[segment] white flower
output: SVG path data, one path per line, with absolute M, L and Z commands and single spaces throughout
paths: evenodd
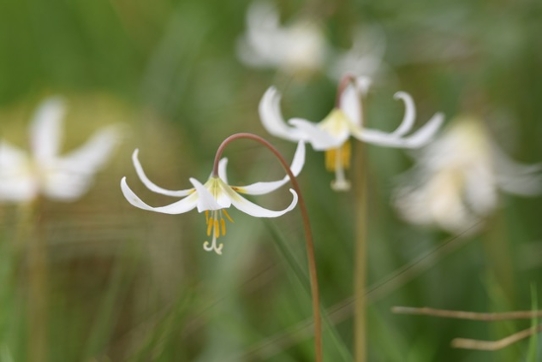
M 28 202 L 34 200 L 40 193 L 49 198 L 65 201 L 71 201 L 78 198 L 87 191 L 90 186 L 93 176 L 106 162 L 119 140 L 119 131 L 117 126 L 109 126 L 95 133 L 83 146 L 64 155 L 59 155 L 62 139 L 62 121 L 65 111 L 63 100 L 56 98 L 49 98 L 41 104 L 35 115 L 30 128 L 30 154 L 10 144 L 4 140 L 0 140 L 0 201 L 15 202 Z
M 357 76 L 373 77 L 380 72 L 383 65 L 382 61 L 386 46 L 386 40 L 383 31 L 376 25 L 370 26 L 360 26 L 355 30 L 352 43 L 352 47 L 346 51 L 338 52 L 334 54 L 330 62 L 330 67 L 328 73 L 330 78 L 338 80 L 345 74 L 353 74 Z
M 497 192 L 499 188 L 507 192 L 527 196 L 538 194 L 542 191 L 542 165 L 527 166 L 519 164 L 512 160 L 493 143 L 480 121 L 471 117 L 462 117 L 453 122 L 444 134 L 422 150 L 417 164 L 413 170 L 409 172 L 409 185 L 401 186 L 397 191 L 395 203 L 402 217 L 409 222 L 422 225 L 435 224 L 444 229 L 454 233 L 464 232 L 476 225 L 496 207 L 498 196 Z
M 278 217 L 293 209 L 296 205 L 298 197 L 294 190 L 290 189 L 294 199 L 286 209 L 278 211 L 269 210 L 255 204 L 245 198 L 239 194 L 256 195 L 267 194 L 281 187 L 289 181 L 288 175 L 281 180 L 270 182 L 259 182 L 245 186 L 232 186 L 228 184 L 226 169 L 227 163 L 226 158 L 220 160 L 217 176 L 212 174 L 204 185 L 194 178 L 190 178 L 193 188 L 175 191 L 163 189 L 151 182 L 145 174 L 138 158 L 138 150 L 136 150 L 132 158 L 137 174 L 146 187 L 156 193 L 174 197 L 183 197 L 180 201 L 161 207 L 152 207 L 145 203 L 128 187 L 125 176 L 121 181 L 121 188 L 124 195 L 131 204 L 141 209 L 169 214 L 177 214 L 184 213 L 197 208 L 198 212 L 205 212 L 208 236 L 213 235 L 211 244 L 205 240 L 204 249 L 208 251 L 214 251 L 218 254 L 222 253 L 223 244 L 217 245 L 217 239 L 226 234 L 226 225 L 225 220 L 233 221 L 226 209 L 232 205 L 239 210 L 255 217 L 269 218 Z M 291 167 L 292 172 L 296 177 L 303 167 L 305 156 L 305 147 L 303 142 L 299 142 Z
M 272 3 L 265 1 L 259 1 L 252 4 L 247 13 L 247 33 L 240 38 L 237 48 L 237 53 L 240 60 L 249 66 L 263 68 L 279 68 L 289 74 L 296 75 L 309 74 L 320 70 L 324 63 L 327 50 L 326 42 L 321 30 L 316 23 L 308 20 L 300 20 L 288 26 L 280 26 L 279 15 Z
M 427 143 L 439 128 L 444 118 L 440 112 L 436 114 L 417 132 L 407 137 L 404 136 L 413 128 L 416 114 L 414 103 L 410 95 L 404 92 L 397 92 L 394 97 L 403 101 L 405 105 L 405 114 L 401 124 L 395 131 L 388 133 L 363 127 L 361 96 L 367 91 L 370 81 L 365 77 L 357 78 L 346 77 L 343 81 L 339 91 L 338 104 L 324 120 L 316 124 L 300 118 L 292 118 L 286 123 L 282 116 L 280 108 L 280 94 L 274 87 L 270 87 L 265 93 L 259 105 L 259 112 L 263 125 L 269 133 L 288 140 L 309 142 L 316 151 L 326 151 L 326 168 L 331 171 L 335 171 L 336 179 L 332 183 L 332 187 L 336 190 L 348 190 L 350 186 L 349 182 L 345 179 L 344 170 L 349 167 L 350 159 L 350 146 L 349 139 L 351 135 L 360 141 L 383 146 L 405 148 L 417 148 Z

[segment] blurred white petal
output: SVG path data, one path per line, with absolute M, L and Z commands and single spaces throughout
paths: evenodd
M 362 105 L 360 95 L 356 85 L 350 83 L 344 90 L 340 98 L 340 108 L 347 116 L 352 123 L 358 126 L 362 126 Z
M 47 163 L 54 159 L 59 152 L 62 141 L 62 136 L 61 123 L 65 113 L 65 108 L 63 100 L 58 97 L 46 99 L 39 107 L 30 126 L 30 142 L 33 155 L 38 163 Z
M 400 125 L 392 134 L 396 136 L 402 136 L 410 131 L 413 127 L 416 115 L 416 111 L 413 99 L 408 93 L 404 92 L 397 92 L 394 96 L 395 99 L 400 99 L 404 102 L 405 106 L 405 114 L 403 119 Z
M 207 183 L 217 183 L 212 185 L 214 189 L 212 195 L 207 188 L 209 184 L 204 185 L 194 178 L 190 178 L 190 182 L 193 184 L 195 189 L 197 193 L 197 208 L 199 212 L 210 210 L 218 210 L 229 207 L 229 202 L 225 204 L 221 204 L 215 194 L 222 191 L 219 182 L 220 179 L 217 178 L 215 179 L 211 177 Z
M 259 112 L 260 118 L 264 127 L 271 134 L 281 138 L 296 142 L 303 139 L 302 134 L 294 128 L 288 126 L 283 119 L 280 107 L 280 102 L 281 96 L 275 87 L 270 87 L 265 93 L 259 104 Z
M 316 150 L 325 150 L 338 147 L 344 143 L 349 137 L 348 130 L 344 130 L 339 134 L 337 138 L 331 135 L 327 131 L 322 129 L 315 124 L 308 121 L 302 119 L 298 119 L 294 118 L 288 122 L 294 126 L 305 134 L 307 142 L 311 143 L 312 147 Z
M 115 148 L 119 143 L 121 139 L 121 126 L 117 125 L 113 125 L 103 128 L 94 133 L 86 143 L 73 151 L 65 155 L 58 158 L 58 166 L 63 169 L 78 173 L 90 175 L 95 173 L 104 166 L 111 156 Z

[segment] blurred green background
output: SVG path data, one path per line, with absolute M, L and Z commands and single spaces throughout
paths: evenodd
M 337 84 L 321 73 L 299 82 L 273 70 L 249 69 L 236 59 L 235 43 L 245 29 L 246 1 L 139 1 L 117 0 L 69 1 L 0 1 L 0 134 L 21 147 L 25 146 L 26 128 L 38 103 L 46 96 L 58 94 L 67 97 L 66 149 L 80 145 L 98 126 L 119 121 L 129 125 L 123 144 L 106 170 L 99 174 L 91 191 L 75 203 L 67 204 L 44 200 L 35 214 L 40 238 L 46 241 L 49 278 L 47 285 L 47 347 L 43 361 L 313 361 L 311 336 L 298 328 L 311 317 L 301 219 L 297 211 L 265 223 L 233 210 L 222 257 L 202 250 L 206 227 L 201 214 L 161 215 L 132 208 L 124 199 L 117 184 L 124 175 L 137 194 L 154 206 L 172 201 L 152 194 L 139 183 L 129 156 L 136 147 L 149 178 L 165 188 L 186 189 L 189 176 L 204 181 L 209 174 L 215 150 L 224 138 L 235 132 L 252 132 L 268 138 L 291 160 L 296 145 L 265 134 L 256 110 L 261 96 L 271 84 L 282 90 L 284 115 L 320 120 L 332 109 Z M 400 121 L 403 109 L 391 97 L 398 89 L 410 92 L 417 103 L 420 124 L 439 110 L 449 119 L 466 112 L 483 117 L 497 142 L 515 159 L 527 163 L 542 162 L 542 4 L 537 1 L 381 1 L 296 2 L 276 1 L 284 23 L 303 13 L 320 20 L 327 39 L 334 47 L 348 49 L 356 25 L 378 23 L 386 36 L 385 73 L 377 79 L 366 104 L 370 126 L 391 132 Z M 403 305 L 485 312 L 533 309 L 533 289 L 540 291 L 542 260 L 541 197 L 526 199 L 502 194 L 500 206 L 481 233 L 461 238 L 436 230 L 411 226 L 400 220 L 390 201 L 398 176 L 414 163 L 405 151 L 369 146 L 369 277 L 368 344 L 370 361 L 521 361 L 527 358 L 529 339 L 497 352 L 480 352 L 450 348 L 452 338 L 498 339 L 530 326 L 531 321 L 485 323 L 391 314 L 390 306 Z M 324 339 L 326 361 L 350 360 L 353 316 L 351 310 L 355 208 L 352 193 L 336 194 L 328 186 L 333 176 L 324 170 L 323 155 L 308 148 L 306 164 L 300 179 L 312 219 L 322 300 L 332 320 Z M 23 230 L 34 228 L 34 221 L 23 220 L 17 206 L 0 204 L 0 362 L 30 360 L 32 322 L 27 311 L 27 255 Z M 240 184 L 283 177 L 279 166 L 268 152 L 248 142 L 239 142 L 227 149 L 231 179 Z M 283 207 L 290 196 L 285 188 L 275 197 L 259 197 L 257 202 L 269 207 Z M 510 285 L 504 290 L 496 275 L 502 263 L 511 265 Z M 430 255 L 405 272 L 396 272 L 424 255 Z M 506 260 L 490 258 L 496 247 Z

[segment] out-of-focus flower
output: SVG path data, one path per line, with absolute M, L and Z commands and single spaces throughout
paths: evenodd
M 363 127 L 361 96 L 367 92 L 370 82 L 367 78 L 355 78 L 346 76 L 339 86 L 336 106 L 326 118 L 318 123 L 313 123 L 301 118 L 292 118 L 286 123 L 282 116 L 280 108 L 280 94 L 274 87 L 270 87 L 265 93 L 259 105 L 259 112 L 263 125 L 269 133 L 288 140 L 309 142 L 316 151 L 326 151 L 326 168 L 330 171 L 334 171 L 336 178 L 331 185 L 334 190 L 343 191 L 350 189 L 350 183 L 346 180 L 344 172 L 350 165 L 350 146 L 349 139 L 351 135 L 361 141 L 382 146 L 404 148 L 417 148 L 427 143 L 439 128 L 444 118 L 440 112 L 436 114 L 419 130 L 410 136 L 404 137 L 413 127 L 416 115 L 414 103 L 410 95 L 404 92 L 397 92 L 394 97 L 403 101 L 405 105 L 405 114 L 401 124 L 395 131 L 388 133 Z
M 242 62 L 251 67 L 260 68 L 275 68 L 302 79 L 319 72 L 325 73 L 334 80 L 339 80 L 345 73 L 373 77 L 381 70 L 386 44 L 385 36 L 382 30 L 376 25 L 358 26 L 353 33 L 352 46 L 349 50 L 338 50 L 329 44 L 321 28 L 314 19 L 301 18 L 281 27 L 279 13 L 271 1 L 260 0 L 252 3 L 247 12 L 247 23 L 246 32 L 239 39 L 237 45 L 237 56 Z
M 327 44 L 320 28 L 315 22 L 308 19 L 301 19 L 287 26 L 281 26 L 277 10 L 271 2 L 263 1 L 258 1 L 251 4 L 247 14 L 247 27 L 246 32 L 240 39 L 237 45 L 237 54 L 241 61 L 250 66 L 264 68 L 278 68 L 289 74 L 301 76 L 319 71 L 324 64 L 327 51 Z
M 281 187 L 289 181 L 288 175 L 281 180 L 269 182 L 259 182 L 245 186 L 232 186 L 228 184 L 226 169 L 227 163 L 226 157 L 220 160 L 217 176 L 212 174 L 204 185 L 194 178 L 189 179 L 194 187 L 183 190 L 166 190 L 151 182 L 145 174 L 138 158 L 138 150 L 136 150 L 132 158 L 137 174 L 146 187 L 156 193 L 174 197 L 183 197 L 180 201 L 161 207 L 152 207 L 145 203 L 128 187 L 125 176 L 121 181 L 121 189 L 126 199 L 134 206 L 146 210 L 169 214 L 177 214 L 184 213 L 197 208 L 198 212 L 205 212 L 208 236 L 212 235 L 212 242 L 205 241 L 204 246 L 205 251 L 214 251 L 218 254 L 222 253 L 223 244 L 217 244 L 217 239 L 226 234 L 226 225 L 225 220 L 233 221 L 226 209 L 232 205 L 239 210 L 254 217 L 269 218 L 278 217 L 293 209 L 296 205 L 298 197 L 294 190 L 290 189 L 294 199 L 286 209 L 278 211 L 266 209 L 253 203 L 239 194 L 256 195 L 267 194 Z M 296 177 L 302 169 L 305 157 L 305 146 L 303 142 L 299 142 L 291 167 L 292 172 Z
M 370 26 L 360 26 L 355 30 L 352 43 L 352 47 L 348 50 L 340 52 L 336 52 L 331 58 L 328 74 L 333 79 L 340 80 L 344 74 L 353 74 L 357 76 L 373 77 L 382 69 L 382 60 L 386 46 L 386 40 L 383 31 L 376 25 Z
M 120 131 L 117 125 L 108 126 L 98 131 L 82 146 L 64 155 L 59 155 L 62 139 L 62 122 L 65 111 L 64 102 L 59 98 L 49 98 L 42 103 L 36 113 L 30 127 L 30 153 L 23 151 L 4 140 L 0 140 L 0 202 L 29 202 L 35 199 L 40 193 L 49 198 L 64 201 L 72 201 L 83 195 L 89 188 L 94 174 L 103 167 L 120 139 Z
M 518 195 L 529 196 L 542 193 L 542 165 L 533 165 L 529 166 L 516 163 L 500 150 L 490 138 L 481 121 L 473 117 L 465 116 L 455 120 L 441 137 L 437 139 L 421 151 L 417 164 L 408 174 L 409 183 L 398 188 L 395 199 L 395 204 L 404 219 L 415 224 L 426 225 L 435 224 L 444 229 L 453 233 L 476 230 L 476 225 L 496 207 L 498 198 L 497 189 Z

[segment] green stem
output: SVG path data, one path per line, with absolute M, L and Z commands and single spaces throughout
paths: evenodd
M 323 362 L 322 333 L 322 327 L 320 309 L 319 293 L 315 255 L 313 238 L 307 209 L 299 185 L 295 176 L 292 172 L 288 163 L 276 148 L 270 143 L 261 137 L 250 133 L 237 133 L 226 138 L 219 147 L 216 153 L 214 162 L 213 173 L 215 177 L 218 175 L 218 165 L 223 152 L 226 146 L 230 143 L 238 139 L 250 139 L 261 144 L 270 150 L 277 158 L 288 175 L 293 188 L 297 194 L 305 232 L 306 248 L 311 289 L 312 304 L 314 324 L 315 346 L 315 362 Z
M 356 159 L 355 164 L 358 165 L 356 173 L 356 185 L 355 196 L 356 218 L 355 216 L 356 227 L 355 232 L 356 236 L 355 249 L 354 282 L 354 354 L 356 362 L 365 362 L 367 358 L 366 331 L 366 322 L 367 304 L 366 295 L 367 273 L 367 194 L 367 176 L 366 169 L 367 167 L 365 147 L 364 143 L 356 143 Z
M 38 209 L 40 204 L 39 199 L 34 202 L 29 204 L 21 205 L 21 218 L 19 235 L 18 246 L 22 246 L 27 250 L 28 270 L 28 351 L 29 355 L 27 360 L 33 362 L 42 362 L 47 360 L 47 294 L 48 284 L 47 247 L 43 232 L 40 213 Z

